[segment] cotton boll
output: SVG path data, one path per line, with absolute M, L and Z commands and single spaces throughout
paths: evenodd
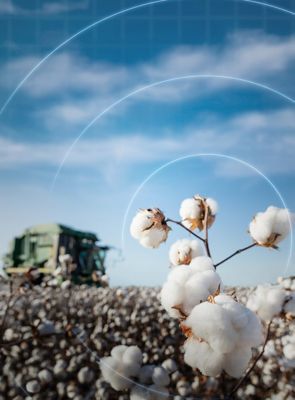
M 164 387 L 168 385 L 170 383 L 170 379 L 168 374 L 166 370 L 162 367 L 156 367 L 153 372 L 152 379 L 155 385 Z
M 115 346 L 111 351 L 111 356 L 118 361 L 122 361 L 123 356 L 128 347 L 124 345 L 117 345 L 119 346 Z
M 242 346 L 244 347 L 236 347 L 234 351 L 227 354 L 225 358 L 223 367 L 226 372 L 231 376 L 237 378 L 241 377 L 246 369 L 252 356 L 252 352 L 250 348 L 248 347 Z
M 278 243 L 282 241 L 288 234 L 290 230 L 290 220 L 294 220 L 294 216 L 286 209 L 281 209 L 273 206 L 269 206 L 265 212 L 258 213 L 251 222 L 249 226 L 249 232 L 252 237 L 259 245 L 267 247 L 276 247 Z
M 262 343 L 263 339 L 263 335 L 262 326 L 260 321 L 256 315 L 249 309 L 243 305 L 235 301 L 229 296 L 224 295 L 220 295 L 215 297 L 215 302 L 222 305 L 231 315 L 231 321 L 234 328 L 236 330 L 239 332 L 239 344 L 244 346 L 257 347 Z
M 101 359 L 100 366 L 103 378 L 111 385 L 113 389 L 118 390 L 123 390 L 128 388 L 132 386 L 132 381 L 130 381 L 128 377 L 124 376 L 123 372 L 122 367 L 118 361 L 112 357 L 106 357 Z
M 189 365 L 193 368 L 198 368 L 202 374 L 213 377 L 217 376 L 222 372 L 224 360 L 224 355 L 219 352 L 215 352 L 205 341 L 201 342 L 193 338 L 189 338 L 184 345 L 185 354 L 184 352 L 184 359 L 185 363 Z
M 191 269 L 194 273 L 208 271 L 208 270 L 215 271 L 214 265 L 213 264 L 212 259 L 206 256 L 200 256 L 193 259 L 190 264 Z
M 218 206 L 216 201 L 212 199 L 207 199 L 197 195 L 192 198 L 186 199 L 181 203 L 180 210 L 179 212 L 182 220 L 183 225 L 191 230 L 195 230 L 197 228 L 202 231 L 205 227 L 205 221 L 206 209 L 208 209 L 207 222 L 207 226 L 208 228 L 213 224 L 217 210 Z
M 125 351 L 123 355 L 122 360 L 125 363 L 134 363 L 141 364 L 142 362 L 142 353 L 138 346 L 129 346 Z
M 173 307 L 181 305 L 183 301 L 184 295 L 184 287 L 176 283 L 167 281 L 169 282 L 164 283 L 164 284 L 161 291 L 161 303 L 163 307 L 168 313 L 172 318 L 179 318 L 180 314 L 178 313 L 180 312 L 173 308 Z
M 190 315 L 185 321 L 185 326 L 192 329 L 193 334 L 197 337 L 207 341 L 212 349 L 218 352 L 225 353 L 233 350 L 238 340 L 238 333 L 233 329 L 230 314 L 219 305 L 206 302 L 204 302 L 194 307 Z
M 161 210 L 155 208 L 153 209 L 144 209 L 139 211 L 133 219 L 131 223 L 130 230 L 131 235 L 141 243 L 144 247 L 153 248 L 157 248 L 161 243 L 166 241 L 170 229 L 166 223 L 164 215 Z
M 196 222 L 201 218 L 202 212 L 201 202 L 197 200 L 194 198 L 189 198 L 184 200 L 183 200 L 181 204 L 179 213 L 183 222 L 187 222 L 193 229 L 193 225 L 198 223 Z M 195 228 L 198 226 L 196 224 Z
M 180 308 L 184 314 L 188 315 L 191 311 L 193 307 L 201 302 L 207 300 L 208 296 L 212 295 L 223 286 L 221 280 L 214 268 L 212 262 L 208 257 L 198 257 L 193 260 L 193 265 L 185 266 L 178 266 L 173 269 L 168 276 L 168 280 L 164 285 L 161 292 L 161 304 L 167 311 L 171 317 L 178 318 L 183 316 L 180 311 L 176 310 L 175 307 Z M 196 261 L 201 258 L 200 262 Z
M 174 243 L 171 247 L 169 253 L 169 257 L 171 264 L 175 266 L 183 264 L 188 265 L 194 258 L 204 254 L 200 244 L 197 240 L 181 239 Z
M 140 350 L 137 346 L 132 346 L 128 347 L 124 345 L 120 345 L 113 348 L 111 352 L 111 357 L 106 357 L 101 359 L 100 365 L 101 371 L 104 378 L 115 390 L 122 390 L 131 387 L 133 383 L 131 378 L 138 376 L 141 367 L 142 359 L 142 354 Z
M 285 298 L 285 291 L 279 286 L 263 285 L 258 285 L 254 293 L 250 296 L 247 303 L 247 307 L 253 311 L 257 313 L 260 318 L 266 321 L 270 320 L 281 312 Z

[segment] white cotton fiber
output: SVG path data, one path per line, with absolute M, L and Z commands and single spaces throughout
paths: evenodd
M 252 352 L 250 347 L 247 347 L 243 346 L 241 347 L 236 347 L 234 351 L 227 354 L 224 360 L 224 363 L 223 368 L 227 374 L 228 374 L 233 377 L 238 378 L 242 376 L 247 367 L 252 356 Z
M 153 248 L 157 248 L 162 242 L 166 241 L 170 229 L 167 225 L 165 221 L 165 217 L 161 210 L 157 209 L 143 209 L 138 212 L 133 219 L 131 223 L 130 230 L 131 235 L 141 243 L 144 247 Z
M 184 327 L 190 330 L 191 334 L 186 342 L 184 346 L 185 352 L 185 362 L 193 367 L 197 368 L 204 374 L 210 376 L 217 376 L 223 369 L 231 376 L 237 377 L 241 376 L 245 370 L 251 357 L 252 353 L 251 349 L 261 344 L 263 340 L 263 332 L 261 322 L 253 312 L 237 302 L 229 296 L 224 294 L 221 294 L 214 297 L 213 302 L 204 302 L 194 307 L 189 316 L 183 323 Z
M 185 325 L 190 328 L 195 336 L 207 341 L 212 349 L 219 352 L 224 353 L 231 351 L 235 347 L 238 340 L 238 333 L 232 326 L 230 314 L 220 305 L 207 302 L 203 302 L 194 308 L 189 316 L 185 321 Z
M 170 248 L 169 257 L 171 264 L 175 266 L 183 264 L 187 265 L 196 257 L 203 255 L 203 251 L 199 241 L 195 240 L 185 239 L 181 239 L 174 243 Z
M 273 206 L 269 206 L 265 212 L 258 213 L 251 222 L 249 226 L 249 232 L 252 237 L 259 245 L 269 247 L 275 246 L 284 239 L 288 234 L 290 230 L 290 220 L 294 220 L 294 216 L 286 209 L 281 209 Z
M 184 361 L 193 368 L 198 368 L 202 374 L 215 377 L 221 373 L 223 368 L 224 359 L 224 355 L 220 352 L 215 352 L 205 341 L 201 342 L 192 338 L 190 338 L 185 342 L 184 347 L 185 352 L 184 355 Z
M 129 377 L 124 375 L 124 370 L 121 366 L 120 362 L 112 357 L 105 357 L 101 359 L 100 366 L 103 378 L 111 385 L 113 389 L 118 390 L 123 390 L 131 387 L 132 383 L 129 379 Z
M 207 220 L 207 227 L 210 228 L 214 221 L 216 213 L 218 209 L 218 205 L 216 201 L 210 198 L 207 199 L 197 195 L 192 198 L 186 199 L 182 201 L 179 212 L 182 220 L 183 225 L 191 230 L 195 230 L 197 227 L 199 230 L 203 230 L 205 226 L 205 221 L 206 209 L 208 209 Z
M 247 307 L 258 314 L 261 319 L 268 321 L 279 314 L 282 310 L 283 305 L 286 295 L 284 290 L 278 285 L 259 285 L 249 298 L 247 303 Z
M 194 220 L 198 220 L 201 216 L 202 210 L 200 201 L 199 201 L 194 198 L 190 198 L 183 200 L 180 207 L 179 213 L 183 221 L 184 220 L 189 219 Z
M 120 345 L 113 348 L 111 352 L 111 356 L 109 357 L 102 358 L 100 364 L 101 371 L 104 378 L 115 390 L 123 390 L 131 387 L 133 383 L 132 378 L 138 376 L 141 368 L 142 358 L 142 354 L 140 350 L 137 346 L 132 346 L 128 347 L 123 345 Z
M 173 269 L 168 276 L 167 282 L 163 286 L 161 293 L 161 301 L 162 305 L 167 311 L 171 317 L 176 318 L 182 316 L 180 312 L 174 309 L 175 306 L 180 307 L 183 312 L 187 315 L 190 313 L 193 307 L 203 301 L 207 300 L 208 296 L 213 295 L 218 289 L 222 288 L 222 282 L 215 270 L 211 259 L 207 257 L 198 257 L 193 259 L 191 264 L 187 266 L 181 265 L 174 268 Z

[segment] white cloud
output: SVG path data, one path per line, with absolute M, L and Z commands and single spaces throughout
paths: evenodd
M 40 8 L 38 8 L 31 10 L 25 7 L 16 4 L 11 0 L 3 0 L 0 4 L 0 14 L 23 15 L 32 15 L 32 13 L 39 15 L 54 15 L 62 13 L 82 10 L 86 10 L 89 5 L 89 0 L 71 0 L 71 2 L 55 1 L 47 1 L 42 4 Z
M 294 160 L 295 142 L 292 129 L 295 121 L 293 109 L 286 109 L 263 112 L 250 112 L 224 120 L 213 115 L 210 119 L 211 123 L 207 122 L 197 126 L 189 126 L 184 129 L 181 136 L 176 132 L 164 133 L 159 131 L 157 136 L 152 136 L 147 132 L 143 134 L 136 133 L 127 135 L 110 135 L 106 137 L 91 140 L 83 138 L 74 148 L 66 164 L 66 168 L 78 168 L 83 167 L 96 169 L 102 172 L 107 180 L 114 177 L 127 168 L 158 162 L 164 162 L 187 154 L 207 152 L 231 154 L 253 163 L 267 173 L 288 173 L 294 171 Z M 70 144 L 69 142 L 46 143 L 22 143 L 6 139 L 0 137 L 0 169 L 13 168 L 28 165 L 45 165 L 57 168 Z M 217 171 L 221 174 L 231 175 L 248 173 L 242 170 L 232 170 L 230 163 L 222 162 Z
M 251 32 L 246 31 L 229 36 L 223 45 L 215 46 L 178 46 L 168 51 L 151 61 L 127 66 L 91 60 L 76 53 L 59 53 L 53 56 L 36 71 L 24 86 L 22 92 L 26 95 L 40 100 L 39 113 L 33 116 L 41 117 L 46 126 L 51 125 L 53 120 L 59 125 L 64 123 L 73 125 L 87 123 L 104 108 L 122 96 L 137 88 L 153 82 L 178 76 L 197 74 L 209 74 L 230 76 L 258 81 L 290 94 L 292 88 L 289 81 L 292 77 L 292 67 L 295 57 L 295 36 L 286 38 L 269 35 L 257 31 Z M 222 79 L 209 79 L 189 80 L 161 85 L 138 94 L 133 100 L 165 102 L 170 103 L 181 102 L 210 95 L 221 90 L 230 88 L 249 89 L 248 85 Z M 39 60 L 34 56 L 29 56 L 16 59 L 4 65 L 1 72 L 0 85 L 6 89 L 14 87 L 21 79 Z M 42 105 L 42 100 L 46 100 L 46 107 Z

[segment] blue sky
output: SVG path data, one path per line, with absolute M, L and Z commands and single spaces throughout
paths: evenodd
M 282 195 L 290 209 L 295 209 L 294 170 L 294 105 L 287 97 L 294 98 L 294 16 L 284 12 L 244 1 L 224 0 L 185 0 L 165 2 L 131 11 L 98 25 L 72 40 L 44 62 L 22 86 L 0 116 L 0 175 L 1 185 L 0 208 L 0 254 L 5 252 L 10 238 L 32 224 L 54 221 L 97 232 L 103 241 L 120 248 L 124 215 L 133 194 L 144 179 L 165 163 L 190 154 L 215 153 L 237 157 L 253 165 L 270 178 Z M 250 242 L 246 229 L 253 215 L 271 204 L 282 206 L 279 198 L 263 178 L 239 163 L 223 157 L 204 156 L 185 159 L 167 167 L 150 179 L 130 206 L 127 223 L 139 207 L 158 206 L 176 219 L 181 199 L 200 193 L 218 199 L 220 210 L 216 224 L 211 230 L 213 256 L 216 261 Z M 67 38 L 100 18 L 140 3 L 133 1 L 22 1 L 4 0 L 0 5 L 0 105 L 4 103 L 16 86 L 43 57 Z M 147 250 L 131 239 L 127 229 L 124 233 L 123 260 L 109 267 L 112 285 L 129 284 L 161 285 L 168 271 L 167 253 L 170 243 L 186 234 L 175 228 L 166 245 L 155 251 Z M 252 284 L 263 281 L 273 281 L 284 272 L 290 244 L 288 239 L 277 252 L 261 249 L 254 249 L 224 265 L 220 271 L 226 284 Z M 69 147 L 85 127 L 108 106 L 138 89 L 137 93 L 113 107 L 90 127 L 69 154 L 52 190 L 54 176 Z M 271 4 L 295 11 L 295 1 L 280 0 Z M 295 274 L 294 257 L 287 273 Z M 202 75 L 197 79 L 190 78 L 171 80 L 190 75 Z M 165 80 L 169 81 L 143 90 L 139 89 Z M 227 76 L 227 79 L 203 77 L 205 75 Z M 268 86 L 269 91 L 256 85 Z

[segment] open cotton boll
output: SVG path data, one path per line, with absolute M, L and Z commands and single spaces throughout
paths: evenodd
M 229 296 L 221 294 L 215 297 L 214 300 L 216 303 L 222 305 L 223 309 L 225 310 L 230 314 L 232 326 L 239 332 L 239 345 L 244 346 L 257 347 L 262 343 L 263 339 L 263 331 L 261 323 L 259 319 L 255 313 L 246 307 L 242 304 L 237 302 Z
M 133 363 L 142 364 L 142 353 L 139 347 L 137 346 L 128 346 L 123 355 L 122 360 L 125 363 Z
M 214 200 L 209 198 L 207 199 L 202 197 L 196 194 L 193 198 L 189 198 L 182 201 L 179 212 L 182 220 L 183 225 L 191 230 L 195 230 L 197 228 L 202 231 L 205 227 L 205 222 L 206 208 L 208 209 L 207 224 L 208 229 L 213 224 L 218 207 L 217 202 Z
M 191 269 L 195 272 L 193 273 L 208 271 L 208 270 L 215 271 L 214 265 L 213 264 L 212 259 L 206 256 L 200 256 L 193 259 L 190 264 Z
M 185 353 L 185 362 L 190 365 L 199 369 L 203 374 L 211 376 L 217 376 L 223 370 L 233 377 L 240 377 L 246 369 L 252 354 L 251 348 L 260 345 L 263 340 L 262 326 L 259 320 L 255 314 L 244 306 L 238 303 L 229 296 L 224 294 L 221 294 L 216 296 L 208 302 L 204 302 L 194 307 L 188 318 L 183 322 L 182 327 L 189 338 L 184 345 Z
M 161 293 L 161 303 L 171 317 L 178 318 L 183 316 L 179 310 L 180 309 L 184 314 L 188 315 L 196 304 L 207 300 L 208 296 L 213 295 L 217 290 L 221 288 L 222 284 L 220 277 L 215 271 L 211 260 L 207 257 L 198 257 L 192 261 L 194 262 L 193 266 L 178 266 L 173 269 L 168 276 L 167 282 L 163 286 Z M 197 262 L 195 261 L 201 258 L 200 269 Z
M 241 347 L 236 347 L 233 352 L 228 353 L 225 357 L 224 362 L 223 368 L 227 374 L 228 374 L 233 377 L 238 378 L 242 376 L 247 367 L 252 356 L 252 352 L 250 347 L 247 347 L 243 346 Z
M 163 387 L 167 386 L 170 382 L 170 379 L 167 371 L 162 367 L 156 367 L 153 372 L 152 379 L 155 385 Z
M 193 368 L 198 368 L 202 374 L 213 377 L 217 376 L 222 372 L 224 360 L 224 355 L 220 352 L 216 352 L 204 341 L 201 342 L 193 338 L 189 338 L 184 344 L 184 351 L 185 349 L 184 357 L 184 362 Z
M 193 334 L 197 337 L 207 342 L 214 351 L 224 353 L 232 351 L 236 345 L 238 338 L 238 332 L 233 328 L 230 313 L 225 310 L 222 306 L 208 302 L 204 302 L 194 307 L 189 316 L 185 321 L 185 326 L 191 329 Z
M 169 257 L 171 264 L 175 266 L 183 264 L 188 265 L 194 258 L 199 256 L 203 254 L 203 250 L 200 244 L 197 240 L 181 239 L 174 243 L 170 248 Z
M 294 216 L 286 209 L 281 209 L 273 206 L 269 206 L 265 212 L 261 212 L 256 215 L 251 222 L 249 226 L 249 232 L 251 236 L 259 245 L 267 247 L 272 247 L 276 248 L 277 244 L 283 240 L 287 236 L 290 231 L 290 219 L 294 221 Z
M 257 313 L 260 318 L 266 321 L 270 320 L 277 315 L 282 311 L 284 301 L 286 295 L 284 290 L 280 286 L 276 285 L 275 286 L 269 285 L 259 285 L 249 298 L 247 303 L 247 307 L 253 311 Z
M 153 248 L 157 248 L 162 243 L 166 241 L 170 229 L 165 221 L 165 217 L 161 210 L 155 208 L 153 209 L 143 209 L 138 212 L 133 219 L 131 223 L 130 230 L 131 235 L 141 243 L 144 247 Z
M 106 357 L 101 359 L 100 363 L 100 367 L 102 374 L 103 378 L 111 385 L 113 389 L 118 390 L 123 390 L 131 387 L 133 383 L 130 381 L 128 376 L 124 375 L 124 368 L 119 361 L 112 357 Z
M 142 359 L 142 354 L 140 350 L 137 346 L 132 346 L 128 347 L 124 345 L 120 345 L 114 347 L 111 352 L 111 356 L 109 357 L 102 358 L 100 364 L 101 371 L 104 378 L 115 390 L 122 390 L 131 387 L 133 382 L 131 378 L 138 376 L 141 367 Z

